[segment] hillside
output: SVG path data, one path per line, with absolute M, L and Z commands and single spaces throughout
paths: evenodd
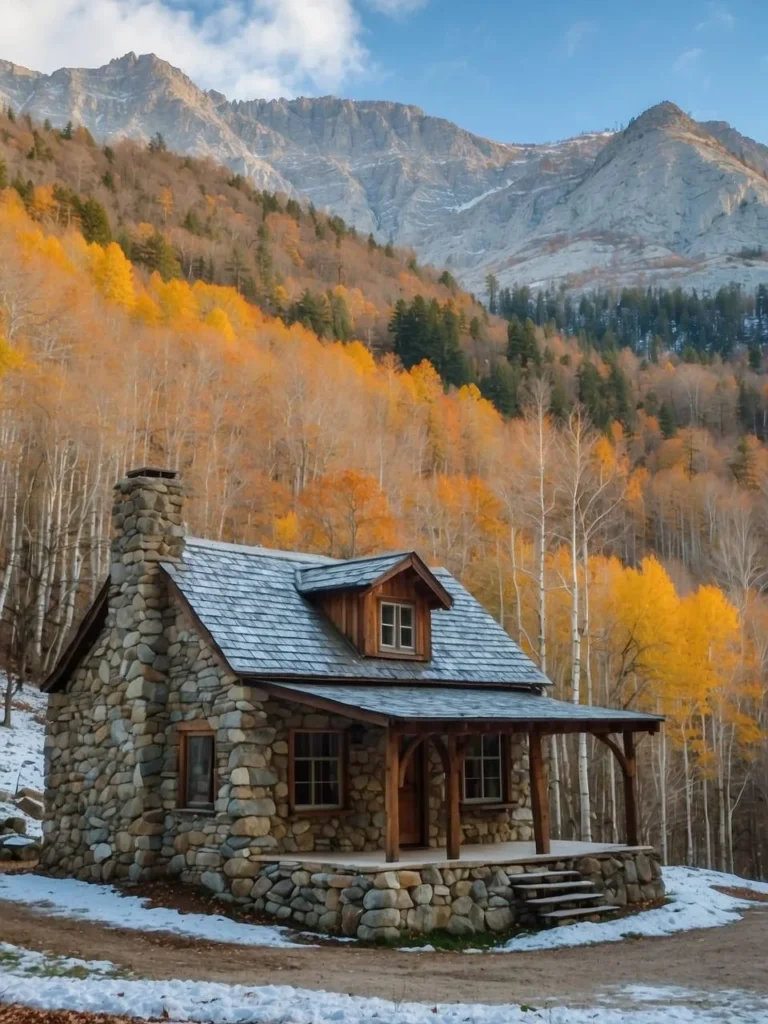
M 85 125 L 101 141 L 127 136 L 145 142 L 159 131 L 175 151 L 217 159 L 262 188 L 312 200 L 318 208 L 332 210 L 365 234 L 414 248 L 422 261 L 447 266 L 466 286 L 480 293 L 487 273 L 493 272 L 503 284 L 585 287 L 649 284 L 711 289 L 737 281 L 751 290 L 768 280 L 768 263 L 752 255 L 763 242 L 768 221 L 768 150 L 723 122 L 695 123 L 671 103 L 660 104 L 633 120 L 622 133 L 589 133 L 551 145 L 501 143 L 478 137 L 445 120 L 403 104 L 322 97 L 267 101 L 230 101 L 219 93 L 201 91 L 181 72 L 155 56 L 130 54 L 97 69 L 61 69 L 47 76 L 0 60 L 0 99 L 60 128 L 70 120 Z
M 430 268 L 420 267 L 412 252 L 385 246 L 347 226 L 345 222 L 281 194 L 256 189 L 243 178 L 211 160 L 178 156 L 168 151 L 166 141 L 156 138 L 152 145 L 126 140 L 102 148 L 85 129 L 56 130 L 23 116 L 10 119 L 0 113 L 0 156 L 5 182 L 14 184 L 33 219 L 59 234 L 78 225 L 89 241 L 118 241 L 144 280 L 155 270 L 163 277 L 234 287 L 245 299 L 270 314 L 307 323 L 322 336 L 364 340 L 370 348 L 385 350 L 392 346 L 388 328 L 392 307 L 400 298 L 410 302 L 417 294 L 454 307 L 460 314 L 464 347 L 478 355 L 504 335 L 501 325 L 487 325 L 483 309 L 448 276 Z M 483 343 L 470 339 L 467 326 L 475 316 L 484 320 Z

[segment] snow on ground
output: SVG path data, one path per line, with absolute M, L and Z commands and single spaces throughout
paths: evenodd
M 512 938 L 503 947 L 489 952 L 509 952 L 544 949 L 620 940 L 626 936 L 661 936 L 694 929 L 715 927 L 732 923 L 740 919 L 740 911 L 749 907 L 749 902 L 714 891 L 713 886 L 747 888 L 759 893 L 768 894 L 768 883 L 755 882 L 733 875 L 700 869 L 683 867 L 664 867 L 663 874 L 670 902 L 659 908 L 645 911 L 624 918 L 598 923 L 585 922 Z
M 202 913 L 181 913 L 174 909 L 150 906 L 147 898 L 125 895 L 113 886 L 88 883 L 72 879 L 54 879 L 35 874 L 0 874 L 0 899 L 24 904 L 33 909 L 37 908 L 48 917 L 64 917 L 77 920 L 86 920 L 109 926 L 155 932 L 161 931 L 210 941 L 252 946 L 296 947 L 288 938 L 286 930 L 278 927 L 246 924 L 219 915 Z
M 0 820 L 10 816 L 24 817 L 27 822 L 27 835 L 41 835 L 41 823 L 20 812 L 12 802 L 2 799 L 1 791 L 15 793 L 17 789 L 28 787 L 42 792 L 44 784 L 44 721 L 48 695 L 27 684 L 15 698 L 10 730 L 0 726 Z M 5 692 L 5 676 L 0 673 L 0 696 Z
M 65 1009 L 108 1013 L 174 1022 L 196 1021 L 214 1024 L 416 1024 L 624 1024 L 764 1024 L 768 1016 L 768 1000 L 742 991 L 699 992 L 683 988 L 628 987 L 616 989 L 599 1000 L 602 1005 L 586 1008 L 474 1004 L 424 1004 L 399 1002 L 281 986 L 248 986 L 176 980 L 154 981 L 115 977 L 109 963 L 57 958 L 0 945 L 0 1001 L 45 1009 Z

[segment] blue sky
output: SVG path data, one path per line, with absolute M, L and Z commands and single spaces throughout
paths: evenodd
M 497 0 L 433 0 L 398 23 L 380 16 L 367 18 L 369 46 L 385 70 L 381 83 L 355 82 L 348 92 L 357 97 L 379 96 L 411 102 L 481 134 L 503 141 L 542 141 L 563 138 L 586 129 L 614 128 L 658 101 L 669 98 L 698 119 L 726 119 L 742 131 L 768 143 L 768 2 L 705 3 L 700 0 L 539 0 L 538 4 Z
M 61 66 L 96 66 L 129 51 L 154 52 L 182 68 L 199 84 L 239 98 L 327 93 L 412 103 L 471 130 L 502 141 L 535 142 L 560 139 L 585 130 L 615 128 L 657 101 L 670 99 L 699 119 L 726 119 L 742 132 L 768 143 L 768 0 L 541 0 L 537 3 L 503 0 L 0 0 L 3 11 L 0 56 L 47 73 Z

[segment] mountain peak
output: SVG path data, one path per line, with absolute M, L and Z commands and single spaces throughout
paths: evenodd
M 637 117 L 631 120 L 626 130 L 627 133 L 657 129 L 663 129 L 680 125 L 694 124 L 692 120 L 681 108 L 671 101 L 663 101 L 649 108 Z

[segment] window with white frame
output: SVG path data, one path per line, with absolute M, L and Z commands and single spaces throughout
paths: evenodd
M 296 808 L 339 808 L 342 803 L 342 736 L 340 732 L 298 731 L 293 732 L 293 803 Z
M 382 601 L 380 605 L 380 650 L 415 654 L 415 609 L 413 604 L 397 602 Z
M 470 739 L 467 745 L 464 763 L 464 801 L 468 803 L 501 803 L 504 798 L 503 771 L 503 740 L 500 734 L 492 734 Z

